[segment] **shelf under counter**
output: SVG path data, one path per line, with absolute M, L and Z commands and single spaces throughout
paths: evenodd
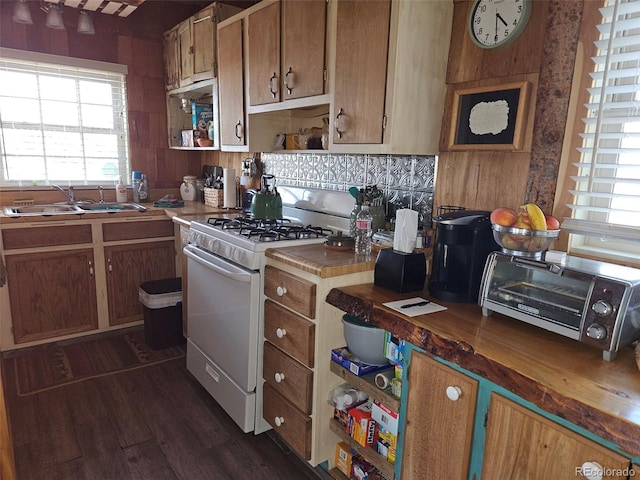
M 382 328 L 434 355 L 506 388 L 545 411 L 563 418 L 618 446 L 631 455 L 640 455 L 640 373 L 635 363 L 633 348 L 623 348 L 613 362 L 604 361 L 600 350 L 499 314 L 483 317 L 479 305 L 449 303 L 431 298 L 426 290 L 419 295 L 448 307 L 444 311 L 413 317 L 407 317 L 384 306 L 383 303 L 419 296 L 415 293 L 399 294 L 377 287 L 372 283 L 332 289 L 326 299 L 329 304 Z

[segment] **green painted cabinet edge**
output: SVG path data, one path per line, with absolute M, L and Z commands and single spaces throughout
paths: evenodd
M 622 450 L 615 444 L 596 435 L 587 430 L 572 423 L 563 418 L 548 412 L 508 390 L 478 375 L 468 371 L 453 363 L 434 356 L 435 360 L 479 382 L 479 390 L 477 400 L 469 472 L 469 479 L 481 479 L 483 457 L 486 433 L 486 419 L 489 409 L 491 392 L 494 392 L 553 422 L 558 424 L 602 446 L 630 459 L 631 463 L 640 464 L 640 457 L 634 457 Z M 401 479 L 401 462 L 404 439 L 404 427 L 406 420 L 407 401 L 402 401 L 399 415 L 399 422 L 400 428 L 397 449 L 397 460 L 395 466 L 395 477 Z M 413 351 L 427 353 L 426 351 L 410 343 L 406 343 L 404 357 L 402 385 L 402 398 L 408 400 L 408 391 L 409 387 L 408 376 Z

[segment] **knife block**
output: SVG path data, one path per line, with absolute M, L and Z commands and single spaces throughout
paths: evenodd
M 375 265 L 374 274 L 374 285 L 400 293 L 403 293 L 423 290 L 426 277 L 426 258 L 423 252 L 417 253 L 407 253 L 396 251 L 391 248 L 379 250 Z

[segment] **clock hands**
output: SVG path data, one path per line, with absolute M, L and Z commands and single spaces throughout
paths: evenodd
M 503 23 L 505 27 L 509 25 L 508 24 L 498 12 L 496 12 L 496 24 L 498 19 Z

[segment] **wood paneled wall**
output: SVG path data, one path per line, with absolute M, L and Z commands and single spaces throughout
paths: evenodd
M 454 15 L 447 76 L 447 98 L 445 104 L 436 187 L 435 206 L 446 204 L 461 205 L 471 209 L 490 210 L 499 206 L 515 207 L 529 201 L 539 204 L 548 215 L 552 212 L 569 104 L 576 51 L 583 4 L 583 0 L 533 0 L 533 9 L 527 28 L 515 42 L 503 48 L 488 50 L 477 48 L 470 39 L 467 30 L 468 13 L 473 4 L 472 0 L 454 0 Z M 519 151 L 451 151 L 448 147 L 454 89 L 507 84 L 524 79 L 530 81 L 533 86 L 525 128 L 523 148 Z
M 144 171 L 149 176 L 151 188 L 158 192 L 151 198 L 159 197 L 166 191 L 179 188 L 183 176 L 189 174 L 200 175 L 202 164 L 220 164 L 240 169 L 240 161 L 233 155 L 222 155 L 220 160 L 216 151 L 190 151 L 172 150 L 167 147 L 166 130 L 166 106 L 164 86 L 164 72 L 162 48 L 163 32 L 202 9 L 203 3 L 155 1 L 146 1 L 127 18 L 103 14 L 92 14 L 96 35 L 84 35 L 76 33 L 78 13 L 66 6 L 63 13 L 66 30 L 62 31 L 45 28 L 45 14 L 39 10 L 39 2 L 28 1 L 34 23 L 30 25 L 15 24 L 12 20 L 13 1 L 0 1 L 0 43 L 1 47 L 124 64 L 128 66 L 127 84 L 129 109 L 131 169 Z

